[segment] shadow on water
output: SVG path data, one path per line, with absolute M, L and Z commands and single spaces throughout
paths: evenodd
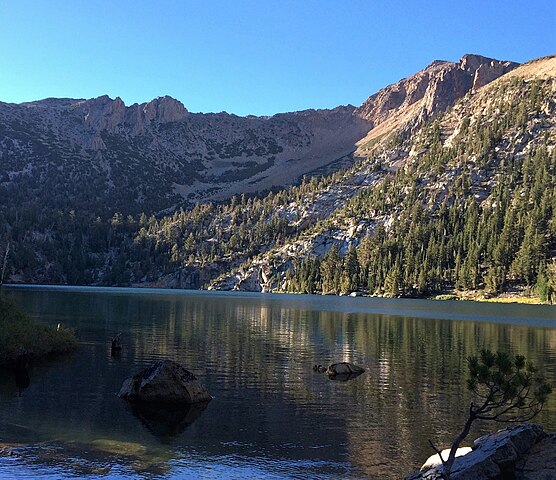
M 185 404 L 179 405 L 162 405 L 136 402 L 130 405 L 131 410 L 134 416 L 138 418 L 147 429 L 163 444 L 170 444 L 174 438 L 178 436 L 184 432 L 186 428 L 193 424 L 200 416 L 207 407 L 209 402 L 205 402 L 189 405 Z
M 30 384 L 30 378 L 28 370 L 25 368 L 21 368 L 19 369 L 14 369 L 13 374 L 14 374 L 15 384 L 18 389 L 20 397 L 23 392 Z
M 4 365 L 0 366 L 0 393 L 10 396 L 15 394 L 14 385 L 17 390 L 17 395 L 22 397 L 24 390 L 28 388 L 30 384 L 30 370 L 32 366 L 31 360 L 28 355 L 19 355 L 12 364 Z
M 24 392 L 32 385 L 31 379 L 41 379 L 50 372 L 54 371 L 58 368 L 74 364 L 73 352 L 68 353 L 47 355 L 36 358 L 31 355 L 25 355 L 19 356 L 10 364 L 6 364 L 0 365 L 0 394 L 7 397 L 16 396 L 23 396 Z
M 25 389 L 29 388 L 30 382 L 30 378 L 29 369 L 25 368 L 16 368 L 12 366 L 2 366 L 0 369 L 0 394 L 10 397 L 11 396 L 22 396 Z

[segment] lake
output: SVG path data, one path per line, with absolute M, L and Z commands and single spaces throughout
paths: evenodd
M 28 387 L 18 386 L 9 371 L 0 371 L 0 443 L 20 443 L 22 455 L 0 457 L 0 478 L 219 478 L 322 479 L 331 478 L 398 479 L 418 468 L 432 452 L 427 439 L 446 447 L 462 425 L 471 398 L 465 387 L 466 357 L 485 348 L 523 354 L 541 368 L 550 380 L 556 379 L 556 307 L 462 302 L 163 290 L 25 286 L 3 287 L 2 292 L 14 298 L 36 319 L 54 326 L 58 323 L 74 328 L 80 341 L 77 352 L 33 365 Z M 124 379 L 161 357 L 180 362 L 206 385 L 214 398 L 205 409 L 193 409 L 181 418 L 168 421 L 146 417 L 116 396 Z M 363 375 L 344 383 L 312 371 L 313 365 L 349 360 L 367 369 Z M 547 430 L 556 431 L 556 395 L 552 395 L 544 411 L 534 420 Z M 485 422 L 475 426 L 469 439 L 504 426 Z M 121 356 L 111 356 L 110 339 L 120 331 L 123 345 Z

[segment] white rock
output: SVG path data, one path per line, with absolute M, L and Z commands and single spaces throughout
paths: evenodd
M 440 457 L 441 459 L 440 455 L 445 462 L 448 458 L 451 449 L 445 449 L 441 451 L 441 455 L 437 454 L 430 456 L 421 467 L 419 471 L 425 471 L 430 469 L 442 463 Z M 472 451 L 472 447 L 461 447 L 456 450 L 456 457 L 463 456 Z

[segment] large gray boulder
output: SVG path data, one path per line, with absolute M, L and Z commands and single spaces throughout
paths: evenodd
M 516 480 L 541 480 L 556 479 L 556 435 L 552 434 L 544 438 L 533 446 L 530 451 L 517 462 L 515 470 L 516 474 Z
M 457 457 L 453 465 L 451 475 L 451 480 L 498 480 L 503 479 L 536 480 L 552 478 L 556 476 L 549 476 L 556 473 L 556 442 L 545 440 L 553 437 L 544 433 L 542 427 L 532 424 L 523 424 L 513 427 L 509 427 L 479 438 L 474 442 L 472 450 L 464 455 Z M 421 471 L 408 476 L 405 480 L 441 480 L 442 465 L 430 466 L 425 464 Z M 548 476 L 532 476 L 533 470 L 544 472 L 548 472 Z
M 192 404 L 210 401 L 212 398 L 205 386 L 201 384 L 195 376 L 178 363 L 170 360 L 160 360 L 124 381 L 118 395 L 121 398 L 134 402 L 162 403 L 167 404 Z

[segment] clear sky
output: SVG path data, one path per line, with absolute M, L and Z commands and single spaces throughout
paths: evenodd
M 51 97 L 91 98 L 105 94 L 121 97 L 125 103 L 143 102 L 162 95 L 170 95 L 180 100 L 192 111 L 263 115 L 308 108 L 328 108 L 347 103 L 358 105 L 379 89 L 423 68 L 435 59 L 458 60 L 464 53 L 476 53 L 504 60 L 524 61 L 556 52 L 556 2 L 552 0 L 441 0 L 437 1 L 359 0 L 160 0 L 154 1 L 128 0 L 2 0 L 0 4 L 0 101 L 19 102 Z

